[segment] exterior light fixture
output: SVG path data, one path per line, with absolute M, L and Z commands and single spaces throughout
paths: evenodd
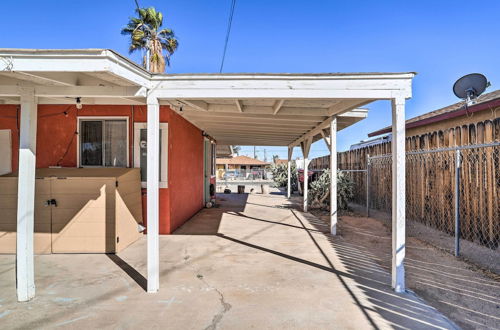
M 76 108 L 79 110 L 81 110 L 83 105 L 82 106 L 81 99 L 82 98 L 78 97 L 76 99 Z

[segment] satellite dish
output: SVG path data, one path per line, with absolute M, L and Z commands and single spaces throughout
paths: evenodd
M 468 104 L 473 103 L 475 99 L 485 91 L 489 84 L 486 77 L 484 75 L 477 73 L 472 73 L 462 77 L 456 81 L 453 87 L 453 91 L 455 95 L 459 98 L 466 100 Z

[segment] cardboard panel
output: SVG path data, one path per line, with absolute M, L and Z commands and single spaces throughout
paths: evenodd
M 114 252 L 114 238 L 115 234 L 114 213 L 114 194 L 116 180 L 111 178 L 78 177 L 80 178 L 52 178 L 51 184 L 52 196 L 57 202 L 57 207 L 53 207 L 52 214 L 52 253 L 70 253 L 74 252 L 87 253 L 99 253 Z
M 14 254 L 16 250 L 17 205 L 17 177 L 13 176 L 4 176 L 0 178 L 0 208 L 1 212 L 0 219 L 0 253 Z M 50 181 L 43 179 L 37 179 L 35 183 L 35 212 L 34 235 L 34 250 L 35 254 L 44 254 L 51 253 L 51 208 L 44 205 L 45 201 L 50 198 Z
M 138 224 L 142 224 L 142 203 L 140 175 L 140 169 L 133 169 L 126 174 L 118 178 L 118 186 L 116 189 L 116 232 L 117 236 L 116 245 L 116 252 L 120 251 L 135 241 L 142 236 L 142 233 L 138 231 Z

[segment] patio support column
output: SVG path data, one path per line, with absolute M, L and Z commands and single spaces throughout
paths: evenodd
M 16 269 L 17 297 L 18 301 L 22 302 L 31 300 L 35 295 L 34 272 L 34 244 L 33 246 L 34 232 L 35 180 L 36 158 L 37 105 L 33 88 L 28 88 L 20 87 L 20 93 L 21 115 L 20 126 L 18 182 L 17 217 L 16 248 Z
M 159 291 L 159 150 L 159 102 L 156 97 L 149 95 L 147 98 L 147 292 L 153 293 Z
M 308 158 L 309 153 L 312 142 L 312 138 L 308 138 L 301 144 L 304 160 L 304 179 L 303 200 L 303 211 L 306 212 L 308 211 L 308 180 L 309 182 L 308 175 L 308 170 L 309 162 L 310 162 Z
M 287 173 L 287 198 L 290 198 L 291 196 L 291 160 L 293 151 L 293 147 L 289 147 L 288 150 L 288 154 Z
M 336 138 L 337 130 L 337 117 L 334 117 L 331 123 L 330 128 L 330 172 L 331 181 L 330 188 L 330 231 L 332 235 L 336 235 L 337 229 L 337 166 L 337 136 Z
M 392 287 L 397 292 L 405 292 L 405 274 L 403 261 L 405 256 L 405 184 L 405 98 L 398 96 L 392 100 Z

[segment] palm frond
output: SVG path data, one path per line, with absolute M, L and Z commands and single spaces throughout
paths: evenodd
M 136 8 L 137 17 L 130 17 L 128 23 L 121 30 L 122 35 L 130 36 L 129 53 L 139 50 L 149 50 L 150 55 L 150 59 L 149 67 L 152 72 L 164 72 L 166 65 L 170 65 L 170 57 L 176 50 L 179 44 L 173 31 L 168 28 L 161 29 L 163 22 L 163 14 L 152 7 L 146 8 Z M 146 59 L 143 59 L 143 65 L 146 66 Z

